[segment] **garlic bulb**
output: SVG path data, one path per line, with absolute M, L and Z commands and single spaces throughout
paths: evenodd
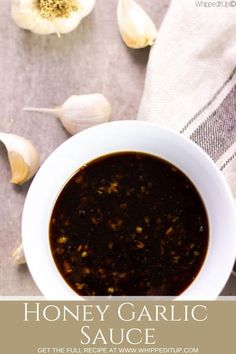
M 17 135 L 4 133 L 0 133 L 0 141 L 4 144 L 6 148 L 8 153 L 8 157 L 11 169 L 12 176 L 10 181 L 15 184 L 21 184 L 25 182 L 31 178 L 37 171 L 39 167 L 39 155 L 36 149 L 30 141 L 22 137 Z
M 16 265 L 20 265 L 26 263 L 26 262 L 23 249 L 23 245 L 21 244 L 12 254 L 12 256 L 13 260 Z
M 52 114 L 60 119 L 61 123 L 68 132 L 73 135 L 84 129 L 100 123 L 108 122 L 111 117 L 111 106 L 107 99 L 101 94 L 95 93 L 94 94 L 80 95 L 74 95 L 69 98 L 60 106 L 53 108 L 54 109 L 43 108 L 25 107 L 24 110 L 26 111 L 43 112 Z
M 91 12 L 95 5 L 95 0 L 12 0 L 12 10 L 11 8 L 12 17 L 17 25 L 22 28 L 41 35 L 56 33 L 60 36 L 60 34 L 69 32 L 75 29 L 79 24 L 81 20 Z
M 153 44 L 157 36 L 157 30 L 152 20 L 142 8 L 133 0 L 119 0 L 117 12 L 118 22 L 119 28 L 122 38 L 128 47 L 137 49 L 138 48 L 143 48 Z

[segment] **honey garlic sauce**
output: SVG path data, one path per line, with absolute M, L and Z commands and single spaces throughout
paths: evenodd
M 104 156 L 89 163 L 77 171 L 64 188 L 56 201 L 50 221 L 50 241 L 52 254 L 59 271 L 67 283 L 80 295 L 160 295 L 173 296 L 178 295 L 190 285 L 197 275 L 204 261 L 208 247 L 209 233 L 207 214 L 200 195 L 191 181 L 183 172 L 168 162 L 155 156 L 138 152 L 122 152 Z

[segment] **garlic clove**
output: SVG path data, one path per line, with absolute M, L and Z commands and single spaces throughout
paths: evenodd
M 22 137 L 17 135 L 4 133 L 0 133 L 0 141 L 4 144 L 6 148 L 8 153 L 8 157 L 10 165 L 12 177 L 11 178 L 11 183 L 18 184 L 22 184 L 34 176 L 37 171 L 39 167 L 39 155 L 36 149 L 30 141 Z
M 24 254 L 23 246 L 22 244 L 12 253 L 12 257 L 15 264 L 18 265 L 25 264 L 26 262 Z
M 78 6 L 80 10 L 81 16 L 84 17 L 90 14 L 91 12 L 95 6 L 96 2 L 96 0 L 77 0 Z
M 73 30 L 79 25 L 80 21 L 92 11 L 95 5 L 96 1 L 94 0 L 13 0 L 11 10 L 12 18 L 19 27 L 29 30 L 34 33 L 42 35 L 57 33 L 60 37 L 60 34 L 71 32 Z M 61 6 L 65 10 L 60 10 L 57 6 L 59 2 Z
M 12 1 L 11 14 L 13 19 L 16 24 L 21 28 L 32 31 L 33 33 L 44 34 L 50 34 L 55 33 L 55 26 L 53 22 L 48 20 L 41 17 L 39 9 L 35 6 L 33 0 L 28 0 L 22 1 L 14 0 Z
M 136 49 L 145 47 L 153 45 L 157 36 L 157 31 L 156 27 L 151 19 L 143 9 L 133 0 L 119 0 L 117 12 L 118 23 L 121 36 L 124 41 L 128 47 Z
M 25 107 L 24 110 L 27 111 L 34 111 L 43 113 L 43 112 L 52 114 L 58 118 L 59 118 L 62 124 L 67 131 L 72 135 L 77 133 L 82 130 L 95 125 L 107 122 L 111 119 L 112 112 L 110 103 L 103 94 L 93 93 L 95 94 L 79 95 L 74 95 L 68 98 L 62 105 L 52 109 L 42 108 Z
M 107 99 L 101 94 L 94 93 L 96 94 L 82 95 L 78 96 L 74 95 L 67 99 L 61 107 L 57 109 L 57 114 L 66 130 L 71 134 L 74 134 L 82 130 L 91 126 L 109 121 L 111 117 L 111 106 Z
M 56 31 L 57 34 L 65 34 L 70 32 L 77 28 L 77 27 L 80 23 L 82 19 L 83 18 L 79 12 L 75 12 L 70 15 L 70 18 L 56 18 L 53 23 L 54 27 L 54 32 Z M 39 29 L 38 28 L 37 32 L 33 31 L 36 33 L 39 33 Z
M 95 0 L 78 0 L 80 1 L 75 1 L 77 2 L 79 11 L 75 11 L 71 13 L 69 18 L 55 18 L 54 23 L 57 30 L 57 32 L 64 34 L 70 32 L 76 28 L 79 24 L 83 18 L 90 14 L 94 7 L 96 2 Z

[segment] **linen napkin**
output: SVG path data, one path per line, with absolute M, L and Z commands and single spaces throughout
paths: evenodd
M 144 92 L 137 119 L 157 122 L 180 132 L 194 141 L 204 149 L 216 163 L 225 176 L 232 189 L 233 194 L 236 200 L 236 52 L 236 1 L 214 1 L 172 0 L 168 11 L 159 31 L 155 45 L 151 49 L 147 70 Z

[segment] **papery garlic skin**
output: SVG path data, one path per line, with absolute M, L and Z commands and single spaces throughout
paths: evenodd
M 33 112 L 50 113 L 59 118 L 62 124 L 67 131 L 72 135 L 77 133 L 85 129 L 95 125 L 107 122 L 111 119 L 112 111 L 111 106 L 109 102 L 104 95 L 97 93 L 82 95 L 74 95 L 68 98 L 62 105 L 52 109 L 44 108 L 25 107 L 24 110 Z
M 50 18 L 44 17 L 39 4 L 40 0 L 12 0 L 12 6 L 11 11 L 12 17 L 16 24 L 21 28 L 29 30 L 34 33 L 42 35 L 46 35 L 50 34 L 57 33 L 58 35 L 67 33 L 72 31 L 79 25 L 80 21 L 92 11 L 95 5 L 96 0 L 70 0 L 75 4 L 75 8 L 71 11 L 69 15 L 63 16 L 54 16 Z M 59 1 L 63 4 L 63 0 L 53 0 L 55 1 Z M 68 0 L 64 0 L 66 2 Z
M 157 31 L 156 27 L 151 19 L 145 11 L 133 0 L 119 0 L 117 11 L 117 15 L 119 28 L 122 38 L 128 47 L 136 49 L 142 48 L 153 45 L 156 39 L 157 35 Z
M 15 265 L 19 265 L 27 263 L 26 262 L 25 256 L 24 254 L 23 245 L 21 244 L 12 254 L 13 262 L 14 260 Z
M 39 168 L 40 161 L 39 160 L 39 155 L 36 149 L 32 143 L 28 140 L 22 137 L 17 135 L 4 133 L 0 133 L 0 140 L 5 146 L 7 150 L 12 175 L 11 179 L 11 183 L 17 184 L 19 185 L 24 183 L 34 176 Z

